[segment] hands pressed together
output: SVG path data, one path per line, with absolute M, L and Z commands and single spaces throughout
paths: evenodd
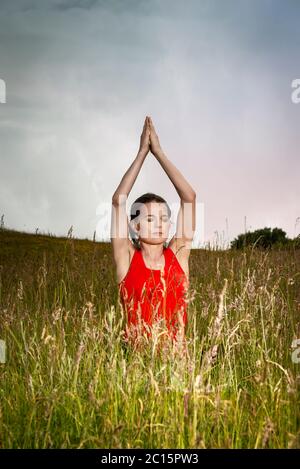
M 160 152 L 162 151 L 157 133 L 156 133 L 152 120 L 150 116 L 146 116 L 143 129 L 140 140 L 140 147 L 139 151 L 145 153 L 146 156 L 150 150 L 153 155 L 155 156 Z

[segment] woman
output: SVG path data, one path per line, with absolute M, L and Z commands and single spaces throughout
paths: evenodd
M 189 283 L 189 256 L 195 228 L 196 218 L 195 212 L 196 196 L 195 192 L 180 172 L 166 156 L 162 149 L 151 118 L 146 116 L 140 140 L 140 146 L 137 156 L 123 177 L 112 198 L 112 216 L 111 239 L 121 302 L 127 321 L 125 335 L 127 341 L 133 339 L 133 341 L 144 335 L 150 336 L 154 326 L 162 325 L 170 338 L 175 339 L 180 326 L 183 331 L 187 324 L 187 295 Z M 162 197 L 152 193 L 147 193 L 136 199 L 131 208 L 130 222 L 126 213 L 126 201 L 149 150 L 156 158 L 174 185 L 181 201 L 179 212 L 177 218 L 176 232 L 167 246 L 166 241 L 169 235 L 171 212 L 169 205 Z

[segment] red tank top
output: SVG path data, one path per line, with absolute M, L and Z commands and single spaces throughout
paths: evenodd
M 118 284 L 121 304 L 127 320 L 127 324 L 125 332 L 125 339 L 128 339 L 128 335 L 129 329 L 131 337 L 136 337 L 138 331 L 148 335 L 151 327 L 155 321 L 165 318 L 165 324 L 169 332 L 169 336 L 176 339 L 176 333 L 178 329 L 178 312 L 181 317 L 185 328 L 187 324 L 187 304 L 186 297 L 189 282 L 185 273 L 172 249 L 168 247 L 164 248 L 163 252 L 165 259 L 165 267 L 161 270 L 147 268 L 140 250 L 135 250 L 127 273 L 123 280 Z

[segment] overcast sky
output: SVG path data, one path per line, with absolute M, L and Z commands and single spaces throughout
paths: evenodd
M 200 0 L 196 1 L 156 0 L 18 0 L 0 0 L 0 78 L 6 86 L 6 102 L 0 103 L 0 217 L 3 213 L 5 226 L 29 232 L 39 231 L 65 236 L 72 224 L 74 237 L 92 239 L 95 229 L 98 240 L 110 238 L 110 203 L 112 195 L 124 174 L 136 156 L 145 116 L 151 115 L 164 151 L 197 192 L 197 229 L 194 246 L 218 242 L 222 244 L 248 229 L 252 230 L 265 227 L 281 227 L 291 238 L 300 233 L 300 180 L 299 144 L 300 104 L 292 101 L 292 81 L 300 77 L 300 2 L 296 0 Z M 128 199 L 128 212 L 132 202 L 144 192 L 154 192 L 166 198 L 173 211 L 172 220 L 176 221 L 179 197 L 172 183 L 154 156 L 149 153 Z

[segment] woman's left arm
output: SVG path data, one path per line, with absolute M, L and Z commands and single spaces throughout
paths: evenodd
M 150 149 L 172 182 L 180 198 L 181 202 L 180 208 L 177 219 L 176 233 L 170 242 L 169 247 L 177 238 L 177 244 L 186 244 L 187 241 L 192 241 L 196 226 L 196 193 L 194 190 L 181 173 L 167 157 L 160 145 L 159 140 L 154 128 L 151 117 L 150 119 Z

